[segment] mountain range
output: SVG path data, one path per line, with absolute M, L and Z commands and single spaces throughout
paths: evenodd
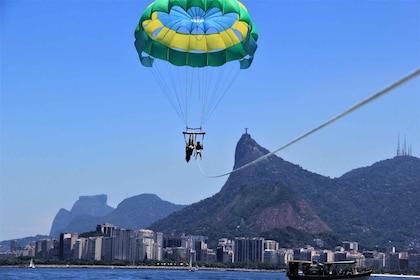
M 275 155 L 271 155 L 257 163 L 236 172 L 231 173 L 219 192 L 213 196 L 187 206 L 174 204 L 163 200 L 153 194 L 143 194 L 125 199 L 114 209 L 106 204 L 107 195 L 89 196 L 81 196 L 70 211 L 62 209 L 58 212 L 52 225 L 50 235 L 55 237 L 61 232 L 76 232 L 80 233 L 94 230 L 97 224 L 108 222 L 120 227 L 133 229 L 146 228 L 174 235 L 188 234 L 209 236 L 209 242 L 215 242 L 222 237 L 232 238 L 236 236 L 259 236 L 280 241 L 280 246 L 289 247 L 308 244 L 315 238 L 321 238 L 327 246 L 332 247 L 338 244 L 342 240 L 356 241 L 366 248 L 387 247 L 390 242 L 399 249 L 413 248 L 420 249 L 420 159 L 412 156 L 399 156 L 378 162 L 370 166 L 355 169 L 338 178 L 332 179 L 306 170 Z M 270 152 L 261 146 L 245 132 L 236 145 L 234 170 Z
M 169 215 L 171 213 L 182 209 L 185 205 L 177 205 L 163 200 L 154 194 L 143 194 L 127 198 L 120 203 L 115 209 L 107 205 L 107 196 L 104 194 L 93 196 L 80 196 L 78 201 L 76 201 L 71 210 L 60 209 L 54 218 L 50 232 L 50 236 L 57 237 L 63 232 L 69 232 L 82 233 L 95 230 L 97 224 L 110 223 L 115 225 L 120 228 L 136 229 L 145 228 L 154 222 Z
M 295 246 L 299 243 L 307 244 L 315 237 L 321 237 L 332 247 L 339 239 L 357 241 L 369 248 L 386 247 L 391 241 L 394 246 L 401 248 L 413 247 L 420 248 L 420 159 L 410 156 L 399 156 L 375 163 L 371 166 L 352 170 L 339 178 L 333 179 L 310 172 L 275 155 L 271 155 L 258 163 L 231 174 L 219 193 L 204 200 L 186 207 L 151 225 L 152 230 L 176 234 L 184 233 L 206 235 L 211 239 L 216 240 L 221 237 L 230 237 L 241 235 L 257 235 L 281 241 L 281 246 Z M 262 147 L 248 134 L 243 134 L 236 147 L 234 170 L 270 152 Z

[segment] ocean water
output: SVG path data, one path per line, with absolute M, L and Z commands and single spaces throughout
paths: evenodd
M 241 279 L 247 280 L 270 279 L 288 280 L 284 272 L 260 272 L 238 271 L 200 270 L 193 272 L 186 270 L 178 270 L 164 269 L 160 270 L 154 269 L 131 269 L 117 268 L 113 269 L 109 268 L 37 268 L 33 269 L 25 268 L 0 268 L 0 280 L 23 279 L 52 279 L 56 280 L 75 279 L 95 280 L 100 279 L 154 279 L 165 280 L 180 279 L 184 280 L 195 279 L 224 279 L 228 280 Z
M 37 268 L 33 269 L 23 268 L 0 268 L 0 279 L 3 280 L 20 279 L 18 280 L 28 279 L 32 280 L 39 279 L 45 280 L 52 279 L 56 280 L 75 279 L 84 279 L 88 280 L 105 279 L 153 279 L 166 280 L 180 279 L 184 280 L 197 279 L 203 279 L 250 280 L 274 279 L 285 280 L 289 280 L 284 272 L 239 271 L 205 270 L 199 270 L 195 272 L 190 272 L 187 270 L 178 270 L 164 269 L 160 270 L 152 269 L 130 269 L 118 268 L 114 269 L 108 268 Z M 370 280 L 400 280 L 409 278 L 397 276 L 371 276 Z M 420 276 L 415 278 L 420 280 Z

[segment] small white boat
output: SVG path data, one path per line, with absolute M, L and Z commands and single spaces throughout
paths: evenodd
M 194 250 L 190 250 L 190 257 L 189 266 L 188 268 L 190 272 L 194 272 L 198 270 L 198 266 L 197 265 L 193 266 L 193 253 L 195 256 L 195 252 Z
M 28 267 L 29 268 L 35 268 L 35 266 L 33 260 L 34 259 L 31 259 L 29 264 Z

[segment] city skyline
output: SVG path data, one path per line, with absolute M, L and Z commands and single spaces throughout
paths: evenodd
M 281 246 L 278 241 L 257 237 L 237 237 L 233 239 L 219 238 L 216 249 L 208 247 L 208 237 L 197 235 L 183 235 L 179 236 L 167 235 L 147 229 L 140 229 L 136 230 L 119 228 L 111 224 L 102 224 L 96 226 L 96 231 L 82 237 L 77 233 L 61 233 L 59 238 L 49 238 L 39 239 L 21 248 L 17 242 L 12 239 L 9 252 L 0 252 L 0 259 L 23 256 L 41 259 L 101 261 L 108 263 L 120 261 L 133 265 L 150 261 L 171 262 L 176 265 L 184 264 L 201 262 L 206 263 L 263 263 L 283 266 L 287 265 L 289 261 L 296 260 L 308 261 L 318 263 L 345 261 L 354 261 L 358 269 L 364 268 L 373 269 L 378 272 L 383 269 L 420 269 L 420 254 L 404 252 L 398 252 L 390 245 L 386 252 L 366 250 L 360 251 L 358 242 L 352 241 L 343 241 L 334 248 L 326 248 L 321 238 L 313 239 L 312 244 L 290 248 Z
M 125 198 L 138 194 L 154 192 L 165 200 L 178 204 L 190 204 L 212 196 L 220 190 L 227 178 L 210 179 L 202 174 L 221 174 L 232 170 L 236 143 L 245 130 L 263 146 L 272 151 L 324 122 L 418 68 L 420 59 L 420 1 L 309 1 L 243 0 L 258 31 L 258 47 L 251 67 L 241 72 L 203 128 L 206 132 L 202 161 L 185 163 L 184 123 L 179 119 L 149 70 L 141 65 L 134 44 L 134 30 L 150 0 L 97 1 L 32 1 L 18 0 L 0 2 L 1 39 L 0 166 L 0 240 L 47 234 L 55 214 L 61 208 L 69 209 L 78 196 L 108 193 L 110 205 L 114 207 Z M 355 168 L 366 166 L 394 156 L 398 134 L 406 136 L 412 144 L 412 154 L 419 158 L 420 128 L 420 80 L 415 79 L 342 119 L 280 152 L 278 156 L 315 173 L 335 178 Z

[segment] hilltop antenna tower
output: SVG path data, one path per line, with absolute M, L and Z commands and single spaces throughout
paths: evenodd
M 406 137 L 404 134 L 404 139 L 403 150 L 403 154 L 401 155 L 406 156 L 407 156 L 406 141 Z
M 404 140 L 402 144 L 402 147 L 400 147 L 400 140 L 399 135 L 398 133 L 397 151 L 397 156 L 412 156 L 412 147 L 411 143 L 407 148 L 406 136 L 404 134 Z

